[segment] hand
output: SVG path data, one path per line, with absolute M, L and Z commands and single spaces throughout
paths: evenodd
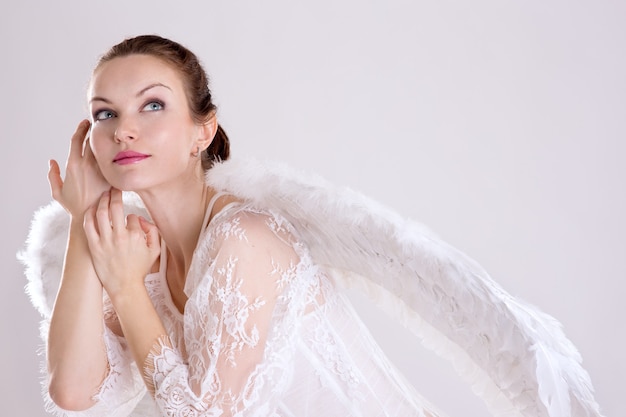
M 128 294 L 137 289 L 143 287 L 144 280 L 160 253 L 160 240 L 158 230 L 155 225 L 142 217 L 132 214 L 125 217 L 123 211 L 122 192 L 112 187 L 110 191 L 103 193 L 97 204 L 91 207 L 85 214 L 84 227 L 95 270 L 103 286 L 115 304 L 114 298 L 121 294 Z
M 71 216 L 81 219 L 87 209 L 95 203 L 104 191 L 111 187 L 101 173 L 89 144 L 87 134 L 90 124 L 88 120 L 83 120 L 78 126 L 71 140 L 69 153 L 66 164 L 65 182 L 61 177 L 59 166 L 55 160 L 51 160 L 48 175 L 52 197 L 62 205 Z

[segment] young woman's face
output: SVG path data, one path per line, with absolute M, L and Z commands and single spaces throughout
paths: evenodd
M 114 59 L 100 66 L 92 78 L 88 99 L 92 120 L 90 143 L 97 162 L 104 176 L 111 185 L 122 190 L 139 191 L 173 181 L 189 179 L 191 174 L 197 176 L 198 162 L 192 155 L 196 151 L 198 138 L 201 134 L 201 128 L 191 117 L 182 80 L 177 71 L 159 59 L 148 55 L 133 55 Z

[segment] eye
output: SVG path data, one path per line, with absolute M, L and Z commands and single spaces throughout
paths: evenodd
M 144 106 L 143 110 L 146 111 L 158 111 L 163 109 L 164 107 L 163 103 L 162 103 L 158 101 L 152 101 L 150 102 Z
M 108 119 L 115 117 L 115 115 L 112 111 L 108 110 L 99 110 L 101 111 L 96 111 L 93 115 L 94 122 L 95 121 L 100 121 Z

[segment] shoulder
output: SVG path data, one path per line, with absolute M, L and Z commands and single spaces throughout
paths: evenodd
M 245 285 L 254 285 L 279 280 L 284 283 L 287 278 L 296 276 L 296 271 L 301 271 L 304 265 L 313 265 L 306 246 L 299 238 L 293 227 L 278 210 L 263 206 L 248 200 L 224 197 L 215 203 L 215 210 L 207 227 L 202 234 L 195 252 L 187 283 L 185 291 L 191 295 L 202 282 L 213 283 L 235 272 L 239 278 L 248 277 Z
M 279 214 L 273 211 L 257 207 L 250 203 L 239 203 L 234 207 L 226 209 L 221 215 L 216 217 L 214 227 L 218 233 L 232 235 L 236 231 L 240 233 L 242 238 L 248 241 L 271 239 L 277 239 L 291 241 L 292 229 L 291 225 Z
M 208 238 L 212 240 L 214 249 L 223 252 L 231 252 L 235 251 L 248 254 L 261 252 L 270 255 L 275 255 L 280 252 L 294 254 L 294 249 L 299 243 L 289 222 L 277 212 L 256 206 L 252 203 L 232 198 L 226 198 L 222 201 L 216 201 L 216 209 L 207 230 Z

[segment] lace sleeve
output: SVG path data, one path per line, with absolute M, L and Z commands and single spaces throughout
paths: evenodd
M 81 411 L 70 411 L 60 408 L 53 402 L 48 393 L 47 376 L 43 379 L 46 410 L 56 416 L 63 417 L 94 417 L 98 416 L 117 417 L 124 417 L 129 416 L 146 391 L 140 374 L 130 354 L 123 337 L 118 336 L 105 325 L 103 335 L 109 366 L 108 373 L 98 391 L 94 396 L 95 404 L 88 409 Z M 42 336 L 47 342 L 47 330 L 49 326 L 49 320 L 45 320 L 42 324 Z M 44 364 L 41 369 L 46 369 Z
M 199 247 L 209 259 L 192 266 L 188 280 L 195 274 L 203 274 L 185 306 L 185 347 L 187 358 L 183 358 L 180 347 L 175 348 L 167 337 L 161 338 L 146 361 L 146 377 L 153 385 L 155 400 L 164 415 L 223 416 L 272 415 L 274 401 L 283 391 L 291 370 L 289 358 L 293 351 L 293 336 L 298 316 L 303 310 L 306 291 L 297 290 L 306 279 L 299 271 L 302 260 L 291 235 L 280 221 L 271 216 L 250 212 L 240 212 L 233 217 L 219 224 L 204 240 L 209 242 L 205 248 Z

